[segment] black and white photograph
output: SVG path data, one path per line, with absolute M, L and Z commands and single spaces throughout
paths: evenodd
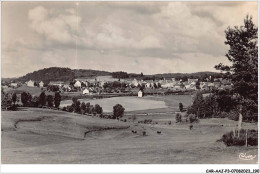
M 258 164 L 258 1 L 154 1 L 120 1 L 114 2 L 98 1 L 1 1 L 1 164 L 184 164 Z M 257 169 L 250 173 L 257 173 Z

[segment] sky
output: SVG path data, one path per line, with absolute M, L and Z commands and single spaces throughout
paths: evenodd
M 1 53 L 2 77 L 18 77 L 43 68 L 54 67 L 68 67 L 74 69 L 87 69 L 112 71 L 124 71 L 131 73 L 155 74 L 160 73 L 187 73 L 205 71 L 216 71 L 213 66 L 219 63 L 230 64 L 225 55 L 229 48 L 225 43 L 225 28 L 243 25 L 243 20 L 247 14 L 252 15 L 254 23 L 258 26 L 258 19 L 257 2 L 232 2 L 227 2 L 2 2 L 2 49 Z

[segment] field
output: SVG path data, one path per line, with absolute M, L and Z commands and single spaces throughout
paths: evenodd
M 125 109 L 126 112 L 134 111 L 130 113 L 142 113 L 142 111 L 150 112 L 148 111 L 150 111 L 154 113 L 156 110 L 160 112 L 161 109 L 163 112 L 170 111 L 177 111 L 178 109 L 179 102 L 182 102 L 186 107 L 191 104 L 191 96 L 189 95 L 175 95 L 161 96 L 157 95 L 159 96 L 147 96 L 140 98 L 136 96 L 117 97 L 98 99 L 90 100 L 92 99 L 79 99 L 80 102 L 85 102 L 85 103 L 89 102 L 93 105 L 98 104 L 102 107 L 104 112 L 112 112 L 113 110 L 113 106 L 117 104 L 121 104 Z M 72 104 L 72 100 L 63 100 L 60 105 L 61 109 L 64 106 L 70 105 Z
M 2 90 L 7 93 L 12 93 L 21 94 L 23 92 L 28 92 L 32 95 L 39 96 L 44 90 L 43 90 L 39 87 L 31 87 L 24 85 L 20 87 L 13 89 L 15 88 L 9 88 Z M 45 89 L 45 93 L 47 95 L 54 95 L 54 92 L 50 92 L 46 91 L 46 87 Z
M 189 130 L 189 123 L 176 124 L 173 117 L 171 125 L 160 124 L 156 125 L 138 124 L 132 121 L 126 122 L 121 122 L 114 120 L 104 119 L 60 111 L 36 108 L 20 108 L 20 111 L 2 111 L 2 150 L 2 163 L 7 164 L 88 164 L 92 163 L 99 164 L 110 164 L 114 163 L 119 164 L 138 164 L 142 163 L 157 164 L 208 164 L 221 163 L 225 164 L 248 163 L 256 163 L 258 158 L 246 161 L 239 159 L 239 153 L 246 153 L 249 155 L 257 155 L 257 147 L 226 147 L 222 142 L 216 142 L 224 133 L 231 130 L 237 123 L 227 119 L 205 119 L 194 125 L 193 130 Z M 257 124 L 244 123 L 244 127 L 257 129 Z M 160 119 L 162 115 L 158 115 L 154 114 L 153 117 Z M 138 119 L 146 118 L 147 117 L 137 115 Z M 132 130 L 137 130 L 136 134 L 131 133 Z M 142 137 L 143 130 L 147 135 Z M 161 135 L 156 132 L 161 130 Z
M 162 101 L 157 101 L 151 100 L 135 97 L 111 97 L 113 98 L 109 98 L 90 100 L 81 99 L 78 101 L 83 102 L 89 102 L 93 105 L 98 104 L 102 107 L 104 112 L 112 112 L 113 110 L 113 106 L 115 106 L 117 104 L 121 104 L 125 109 L 125 111 L 145 110 L 149 109 L 162 108 L 166 108 L 166 106 L 164 102 Z M 60 107 L 66 106 L 72 104 L 72 100 L 65 100 L 67 101 L 62 101 Z

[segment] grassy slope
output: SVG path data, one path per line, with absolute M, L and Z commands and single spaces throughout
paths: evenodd
M 15 112 L 2 112 L 2 162 L 5 163 L 99 163 L 195 163 L 255 163 L 257 159 L 250 161 L 243 161 L 238 158 L 239 153 L 243 152 L 252 155 L 257 154 L 257 147 L 226 147 L 221 143 L 216 141 L 226 132 L 232 129 L 237 123 L 227 119 L 206 119 L 195 125 L 191 132 L 188 128 L 189 124 L 158 125 L 154 126 L 118 122 L 114 120 L 104 120 L 97 118 L 93 118 L 59 111 L 36 109 L 29 108 L 23 111 Z M 84 140 L 82 139 L 84 131 L 107 128 L 108 127 L 125 128 L 130 125 L 130 129 L 121 129 L 100 131 L 96 131 L 88 133 Z M 22 120 L 31 120 L 39 118 L 45 117 L 40 121 L 18 123 L 16 130 L 14 126 L 17 121 Z M 244 126 L 257 128 L 257 125 L 245 124 Z M 144 137 L 140 135 L 144 129 L 148 135 Z M 138 133 L 136 134 L 131 133 L 131 129 L 136 129 Z M 155 132 L 160 129 L 163 133 L 160 135 Z

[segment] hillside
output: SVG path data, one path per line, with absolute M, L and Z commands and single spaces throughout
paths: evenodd
M 53 67 L 49 68 L 46 68 L 26 74 L 26 75 L 15 79 L 16 81 L 25 82 L 29 80 L 39 81 L 43 81 L 44 83 L 48 83 L 51 81 L 70 81 L 76 78 L 83 77 L 87 77 L 98 76 L 107 75 L 111 74 L 109 72 L 94 70 L 89 70 L 77 69 L 73 70 L 69 68 Z
M 74 69 L 58 67 L 53 67 L 49 68 L 46 68 L 30 73 L 18 78 L 2 78 L 2 83 L 5 82 L 15 81 L 19 82 L 23 82 L 23 83 L 30 80 L 39 81 L 37 82 L 43 81 L 45 84 L 50 82 L 51 81 L 63 81 L 67 82 L 77 78 L 89 77 L 102 76 L 112 75 L 112 77 L 117 78 L 127 78 L 134 79 L 132 78 L 147 80 L 169 78 L 183 79 L 185 81 L 189 78 L 193 78 L 204 79 L 209 76 L 216 77 L 220 77 L 223 75 L 222 74 L 215 72 L 207 72 L 185 73 L 169 73 L 150 75 L 144 75 L 132 73 L 122 72 L 123 71 L 117 72 L 111 72 L 95 70 L 83 69 Z

